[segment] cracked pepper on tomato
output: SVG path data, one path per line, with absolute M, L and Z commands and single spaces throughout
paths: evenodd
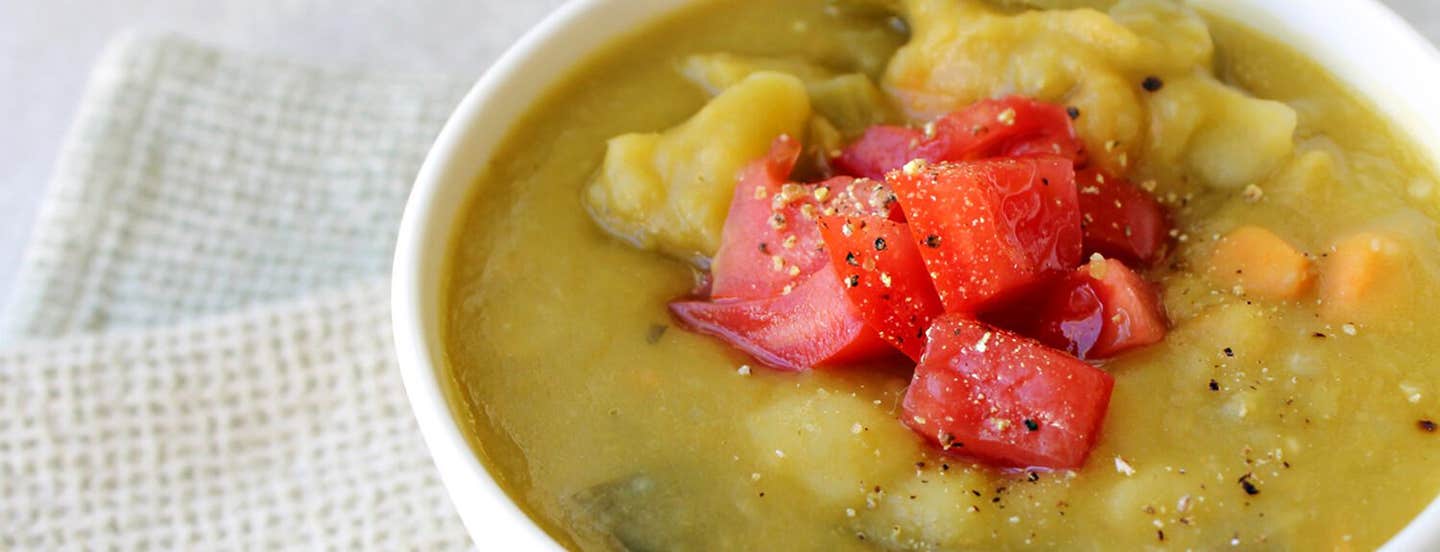
M 790 136 L 777 137 L 768 154 L 742 170 L 710 273 L 709 296 L 673 302 L 670 311 L 691 330 L 715 336 L 770 367 L 787 371 L 840 368 L 908 356 L 917 365 L 904 401 L 904 422 L 943 451 L 1004 467 L 1080 467 L 1097 439 L 1114 382 L 1104 370 L 1088 363 L 1160 341 L 1168 325 L 1156 290 L 1134 270 L 1161 261 L 1168 247 L 1170 222 L 1161 204 L 1125 179 L 1089 167 L 1065 108 L 1018 97 L 979 102 L 918 129 L 875 125 L 836 155 L 832 166 L 843 174 L 814 183 L 790 181 L 802 146 Z

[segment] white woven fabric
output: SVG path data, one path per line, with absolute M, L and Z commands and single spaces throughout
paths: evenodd
M 61 160 L 22 272 L 15 303 L 0 321 L 0 550 L 99 549 L 459 549 L 470 545 L 418 436 L 393 360 L 385 280 L 399 212 L 424 152 L 468 83 L 448 78 L 379 76 L 309 68 L 252 56 L 222 53 L 173 38 L 125 39 L 116 44 L 100 63 Z

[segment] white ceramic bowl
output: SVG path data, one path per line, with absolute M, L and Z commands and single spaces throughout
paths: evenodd
M 535 99 L 558 83 L 595 50 L 668 13 L 701 0 L 572 0 L 529 32 L 488 71 L 463 100 L 438 137 L 417 178 L 402 221 L 393 270 L 393 326 L 405 387 L 425 440 L 454 503 L 472 538 L 484 549 L 529 550 L 560 548 L 502 492 L 461 435 L 440 382 L 444 352 L 440 341 L 442 281 L 452 233 L 469 190 L 498 145 Z M 1286 42 L 1319 62 L 1372 101 L 1426 151 L 1440 152 L 1440 104 L 1431 97 L 1440 90 L 1440 54 L 1405 22 L 1374 0 L 1326 0 L 1322 2 L 1297 2 L 1293 0 L 1189 0 L 1197 9 L 1223 14 Z M 1385 546 L 1389 550 L 1440 550 L 1440 504 L 1438 500 Z

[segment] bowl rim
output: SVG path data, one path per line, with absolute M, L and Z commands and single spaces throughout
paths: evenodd
M 502 489 L 463 435 L 440 383 L 444 359 L 439 304 L 456 218 L 469 198 L 468 185 L 535 101 L 569 76 L 574 66 L 590 57 L 596 50 L 683 7 L 708 0 L 568 0 L 508 48 L 465 95 L 436 138 L 417 175 L 400 224 L 391 275 L 392 330 L 403 383 L 421 434 L 454 506 L 473 541 L 527 549 L 563 550 L 561 546 Z M 1180 0 L 1193 8 L 1225 16 L 1292 46 L 1330 71 L 1339 81 L 1367 99 L 1409 139 L 1421 147 L 1432 167 L 1440 164 L 1440 106 L 1428 107 L 1415 95 L 1440 88 L 1440 54 L 1432 44 L 1379 0 L 1331 0 L 1296 10 L 1290 0 Z M 1382 550 L 1440 549 L 1440 500 L 1440 495 L 1383 546 Z M 505 124 L 483 125 L 498 118 Z

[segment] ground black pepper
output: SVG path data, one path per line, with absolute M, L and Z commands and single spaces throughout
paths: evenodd
M 1067 115 L 1073 120 L 1078 119 L 1081 113 L 1078 107 L 1070 106 L 1066 108 Z
M 1160 90 L 1164 86 L 1164 82 L 1159 78 L 1155 76 L 1147 76 L 1142 83 L 1142 87 L 1149 92 L 1155 92 Z

